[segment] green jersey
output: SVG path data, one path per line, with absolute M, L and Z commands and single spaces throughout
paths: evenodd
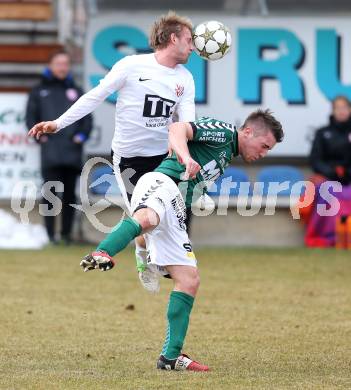
M 232 158 L 238 155 L 238 135 L 235 127 L 231 124 L 211 118 L 205 117 L 190 123 L 193 130 L 193 140 L 188 142 L 188 146 L 191 157 L 201 166 L 201 169 L 194 179 L 186 180 L 182 180 L 185 170 L 185 166 L 179 163 L 175 154 L 169 157 L 165 158 L 155 171 L 164 173 L 174 179 L 177 184 L 180 183 L 179 188 L 188 207 L 210 188 L 212 184 L 224 171 L 229 164 Z

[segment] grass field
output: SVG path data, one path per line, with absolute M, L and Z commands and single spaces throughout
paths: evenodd
M 132 250 L 125 251 L 116 268 L 106 273 L 96 272 L 82 273 L 78 265 L 80 258 L 92 248 L 87 247 L 53 248 L 37 252 L 0 251 L 0 300 L 1 304 L 0 327 L 0 389 L 183 389 L 351 389 L 351 257 L 349 252 L 329 250 L 279 249 L 205 249 L 197 251 L 202 282 L 192 315 L 185 351 L 191 356 L 209 365 L 213 371 L 207 373 L 175 372 L 160 372 L 154 368 L 163 340 L 165 329 L 165 311 L 171 282 L 163 279 L 160 294 L 153 296 L 142 290 L 135 274 Z

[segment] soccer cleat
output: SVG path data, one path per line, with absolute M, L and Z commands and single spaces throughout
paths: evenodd
M 147 251 L 144 251 L 136 250 L 135 255 L 136 263 L 136 267 L 138 272 L 142 272 L 145 271 L 146 267 L 147 259 Z
M 159 275 L 157 272 L 155 265 L 150 264 L 150 258 L 147 250 L 141 250 L 137 248 L 135 253 L 136 263 L 139 279 L 142 285 L 148 292 L 152 293 L 156 293 L 160 291 Z
M 146 265 L 144 271 L 140 272 L 140 270 L 138 273 L 139 279 L 142 285 L 148 292 L 153 293 L 158 293 L 160 289 L 159 274 L 155 268 L 155 265 L 151 264 L 147 264 L 149 265 Z
M 115 264 L 112 258 L 105 252 L 101 251 L 97 251 L 90 254 L 86 255 L 80 263 L 80 265 L 83 269 L 84 272 L 90 271 L 96 269 L 100 269 L 100 271 L 107 271 L 113 268 Z
M 172 370 L 181 371 L 183 370 L 196 371 L 200 372 L 209 371 L 209 367 L 191 359 L 185 354 L 182 354 L 176 359 L 169 360 L 162 355 L 161 354 L 157 363 L 157 369 Z

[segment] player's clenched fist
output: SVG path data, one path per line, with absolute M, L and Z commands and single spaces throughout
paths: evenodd
M 45 121 L 39 123 L 35 125 L 29 130 L 28 135 L 36 138 L 39 139 L 41 135 L 49 133 L 55 133 L 57 130 L 57 124 L 53 121 Z
M 190 179 L 194 179 L 199 171 L 200 171 L 201 167 L 197 162 L 190 157 L 189 157 L 183 162 L 186 168 L 183 179 L 186 180 Z

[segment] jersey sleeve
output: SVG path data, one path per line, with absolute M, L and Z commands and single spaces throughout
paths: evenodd
M 195 120 L 195 87 L 193 78 L 191 74 L 189 74 L 188 81 L 185 89 L 184 90 L 184 94 L 181 100 L 178 105 L 177 110 L 178 120 L 181 122 L 189 122 Z
M 127 56 L 122 59 L 115 64 L 102 80 L 100 80 L 99 86 L 103 91 L 107 93 L 106 97 L 122 88 L 126 80 L 128 73 L 128 69 L 130 69 L 131 63 L 133 59 L 133 56 Z
M 130 61 L 130 57 L 126 57 L 119 61 L 118 61 L 100 82 L 99 85 L 92 89 L 81 97 L 64 113 L 58 118 L 55 121 L 58 130 L 68 126 L 95 110 L 109 95 L 123 87 L 124 84 L 127 77 L 128 65 Z
M 221 145 L 226 144 L 233 141 L 234 136 L 236 131 L 232 125 L 215 119 L 208 118 L 204 118 L 190 123 L 193 130 L 193 142 L 202 142 L 211 145 Z

